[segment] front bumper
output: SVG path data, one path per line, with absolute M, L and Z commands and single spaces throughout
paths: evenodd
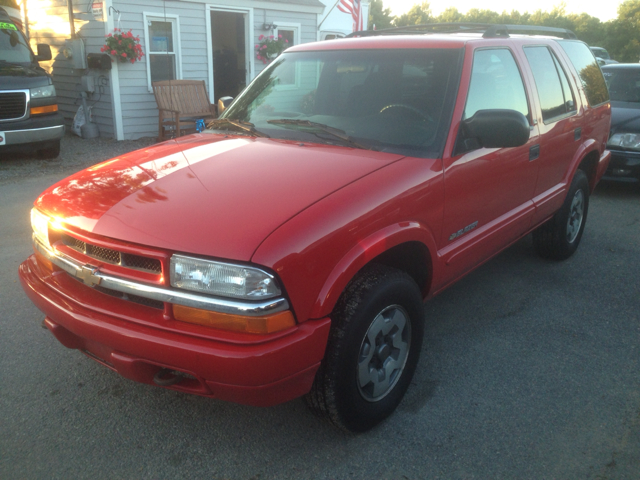
M 630 177 L 640 179 L 640 152 L 625 151 L 617 150 L 611 150 L 612 156 L 609 166 L 605 174 L 606 176 L 615 177 Z
M 219 331 L 203 336 L 203 330 L 181 331 L 171 327 L 171 321 L 154 323 L 145 318 L 150 308 L 133 304 L 118 308 L 118 299 L 99 302 L 100 293 L 86 287 L 62 271 L 45 271 L 33 255 L 19 267 L 19 275 L 24 290 L 37 307 L 46 314 L 45 325 L 63 345 L 79 350 L 127 378 L 143 383 L 154 384 L 154 376 L 164 369 L 179 372 L 183 379 L 178 383 L 165 388 L 256 406 L 270 406 L 304 395 L 311 387 L 317 369 L 324 355 L 330 324 L 329 318 L 304 322 L 292 330 L 265 336 L 244 336 L 229 334 L 227 338 Z M 86 302 L 73 291 L 75 287 L 86 296 Z
M 40 117 L 32 117 L 23 121 L 0 123 L 0 134 L 3 138 L 3 144 L 0 146 L 12 146 L 50 142 L 60 140 L 64 135 L 65 130 L 62 116 L 59 114 L 53 114 Z

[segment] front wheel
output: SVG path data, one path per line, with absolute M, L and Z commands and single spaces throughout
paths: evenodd
M 563 260 L 569 258 L 578 248 L 586 223 L 589 201 L 589 186 L 587 177 L 584 171 L 579 169 L 575 174 L 564 202 L 560 210 L 548 221 L 536 229 L 533 233 L 534 245 L 538 254 L 545 258 L 556 260 Z
M 324 360 L 316 376 L 312 389 L 305 399 L 309 407 L 317 414 L 345 430 L 359 432 L 368 430 L 389 416 L 401 401 L 411 381 L 420 353 L 424 328 L 422 296 L 418 287 L 411 277 L 399 270 L 379 265 L 371 265 L 359 273 L 346 288 L 336 306 L 332 319 L 333 323 Z

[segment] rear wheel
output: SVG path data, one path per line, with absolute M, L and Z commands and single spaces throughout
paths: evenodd
M 542 257 L 557 260 L 563 260 L 569 258 L 576 250 L 580 242 L 585 226 L 587 217 L 589 200 L 589 186 L 587 177 L 584 171 L 577 169 L 562 207 L 552 218 L 533 232 L 534 245 L 537 251 Z
M 317 414 L 343 429 L 356 432 L 368 430 L 390 415 L 401 401 L 410 383 L 419 357 L 423 334 L 423 305 L 420 290 L 411 277 L 399 270 L 379 265 L 373 265 L 366 268 L 354 278 L 343 293 L 332 316 L 333 323 L 324 360 L 316 376 L 312 389 L 305 399 L 310 408 Z

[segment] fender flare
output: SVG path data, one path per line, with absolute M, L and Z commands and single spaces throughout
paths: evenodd
M 437 251 L 437 246 L 433 235 L 430 230 L 418 222 L 412 221 L 406 221 L 391 225 L 379 230 L 363 239 L 346 253 L 333 269 L 327 278 L 312 308 L 309 318 L 320 318 L 328 316 L 332 311 L 337 301 L 351 279 L 367 264 L 373 259 L 388 250 L 404 243 L 411 242 L 418 242 L 424 245 L 431 258 L 431 271 L 429 275 L 433 276 L 433 271 L 436 267 L 436 260 L 434 256 Z
M 575 153 L 568 170 L 563 181 L 566 185 L 570 185 L 571 182 L 577 170 L 584 159 L 593 152 L 596 152 L 599 161 L 601 154 L 595 139 L 589 139 L 582 143 Z M 592 191 L 595 185 L 591 185 L 592 180 L 590 177 L 589 180 L 591 189 Z

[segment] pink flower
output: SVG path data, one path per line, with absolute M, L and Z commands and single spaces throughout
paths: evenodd
M 257 43 L 255 46 L 255 49 L 259 49 L 260 47 Z
M 267 62 L 264 58 L 262 61 L 263 61 L 263 64 L 267 64 Z
M 268 48 L 267 45 L 264 45 L 260 48 L 263 49 L 267 49 Z
M 124 51 L 121 55 L 121 56 L 126 58 L 127 56 L 127 55 Z
M 110 54 L 112 55 L 116 55 L 117 54 L 116 50 L 111 50 Z
M 135 63 L 135 59 L 132 58 L 131 61 L 132 64 Z
M 287 39 L 283 40 L 286 42 L 284 43 L 288 43 L 288 40 Z
M 262 60 L 262 56 L 258 54 L 256 57 L 258 60 Z
M 119 40 L 118 43 L 120 45 L 122 45 L 122 40 Z
M 282 35 L 278 35 L 278 38 L 281 39 L 282 37 Z
M 265 38 L 264 35 L 261 34 L 259 37 L 259 40 L 263 40 Z
M 273 40 L 275 38 L 273 37 L 275 36 L 271 35 L 270 34 L 269 39 Z

